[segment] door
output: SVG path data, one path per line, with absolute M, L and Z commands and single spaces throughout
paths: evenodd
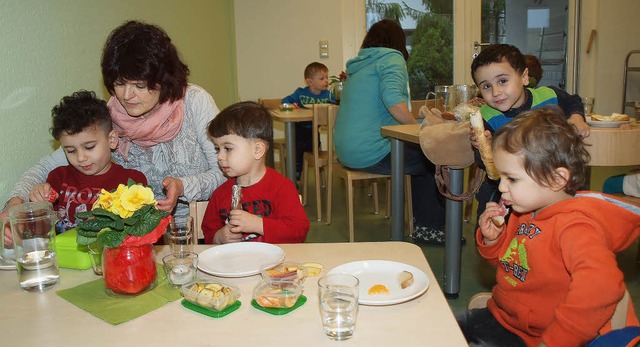
M 525 54 L 533 55 L 541 62 L 543 72 L 539 85 L 553 85 L 572 92 L 575 84 L 573 68 L 576 64 L 573 52 L 576 33 L 574 27 L 577 2 L 573 0 L 488 0 L 476 1 L 454 0 L 454 6 L 454 75 L 454 83 L 467 83 L 471 80 L 470 68 L 473 56 L 479 52 L 483 46 L 493 43 L 507 43 L 515 45 Z

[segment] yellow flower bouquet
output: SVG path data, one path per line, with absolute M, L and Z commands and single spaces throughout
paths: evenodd
M 153 245 L 164 233 L 171 219 L 168 212 L 158 210 L 155 206 L 157 202 L 151 189 L 129 179 L 128 185 L 120 184 L 115 191 L 109 192 L 103 189 L 99 197 L 94 204 L 91 211 L 76 213 L 76 218 L 83 220 L 77 223 L 77 243 L 81 245 L 96 245 L 100 248 L 104 247 L 103 256 L 103 276 L 108 293 L 135 295 L 154 287 L 156 276 L 156 266 Z

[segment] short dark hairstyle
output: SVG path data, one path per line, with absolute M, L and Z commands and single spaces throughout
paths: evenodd
M 361 48 L 384 47 L 394 49 L 400 51 L 407 62 L 409 58 L 409 54 L 406 48 L 406 37 L 404 31 L 398 22 L 388 19 L 384 19 L 374 24 L 373 24 L 367 33 L 363 41 Z
M 103 49 L 101 64 L 104 85 L 110 94 L 114 95 L 114 83 L 119 80 L 146 81 L 148 89 L 153 90 L 160 86 L 159 102 L 174 101 L 180 100 L 184 95 L 188 83 L 187 78 L 190 72 L 188 66 L 182 62 L 176 48 L 165 31 L 158 26 L 136 21 L 128 21 L 112 31 L 109 35 Z
M 530 78 L 530 82 L 528 87 L 536 87 L 542 78 L 543 74 L 543 70 L 540 61 L 536 56 L 532 55 L 524 55 L 525 64 L 528 70 L 528 74 Z
M 304 74 L 304 79 L 313 77 L 313 75 L 319 72 L 329 72 L 328 67 L 324 64 L 317 62 L 313 62 L 309 64 L 305 67 Z
M 236 135 L 246 139 L 259 139 L 264 141 L 271 147 L 273 139 L 273 119 L 268 109 L 253 101 L 237 102 L 229 106 L 222 110 L 208 125 L 208 133 L 211 138 L 219 138 L 226 135 Z
M 515 71 L 519 73 L 523 73 L 527 66 L 526 66 L 524 58 L 522 54 L 518 48 L 512 45 L 506 44 L 495 44 L 484 48 L 473 61 L 471 67 L 471 71 L 472 77 L 476 83 L 475 73 L 478 68 L 494 63 L 500 63 L 505 59 Z
M 493 138 L 492 143 L 494 150 L 498 148 L 510 153 L 522 156 L 525 170 L 530 177 L 540 185 L 549 187 L 554 180 L 554 171 L 562 166 L 570 171 L 570 177 L 564 189 L 566 193 L 573 195 L 585 184 L 587 175 L 587 164 L 590 160 L 590 156 L 586 149 L 582 138 L 578 133 L 574 126 L 567 122 L 560 107 L 547 106 L 540 108 L 523 112 L 496 132 Z
M 61 135 L 72 135 L 77 134 L 93 126 L 101 127 L 107 135 L 113 129 L 110 114 L 105 100 L 98 99 L 93 91 L 80 90 L 69 96 L 63 97 L 58 105 L 54 106 L 52 110 L 53 126 L 50 130 L 54 139 L 59 140 Z

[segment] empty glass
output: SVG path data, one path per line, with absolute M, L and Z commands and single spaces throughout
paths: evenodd
M 171 253 L 190 252 L 194 251 L 192 245 L 193 235 L 193 219 L 190 215 L 185 217 L 177 218 L 172 219 L 166 231 L 166 239 L 171 248 Z

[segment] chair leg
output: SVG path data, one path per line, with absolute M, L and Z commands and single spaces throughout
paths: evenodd
M 373 181 L 371 185 L 372 186 L 373 194 L 374 214 L 379 214 L 379 201 L 378 186 L 377 182 Z
M 406 210 L 408 222 L 407 224 L 409 228 L 409 236 L 412 236 L 414 229 L 413 215 L 412 194 L 411 176 L 406 174 L 405 178 L 406 202 Z
M 387 199 L 386 210 L 385 218 L 390 218 L 391 214 L 391 182 L 390 178 L 386 180 L 386 194 Z
M 314 164 L 315 180 L 316 199 L 317 221 L 320 222 L 321 220 L 322 213 L 321 194 L 321 182 L 320 167 L 319 167 L 317 162 L 315 166 Z
M 326 188 L 326 223 L 329 224 L 331 223 L 332 209 L 332 186 L 333 180 L 332 171 L 327 168 L 326 173 L 326 183 L 327 181 Z
M 353 183 L 354 182 L 347 178 L 345 180 L 346 188 L 347 192 L 346 193 L 347 217 L 348 221 L 349 237 L 349 242 L 354 242 L 354 217 L 353 196 L 354 192 Z
M 308 168 L 309 164 L 307 160 L 303 160 L 303 166 L 301 175 L 302 191 L 302 205 L 306 207 L 308 193 L 307 189 L 308 184 L 307 180 L 308 174 Z

